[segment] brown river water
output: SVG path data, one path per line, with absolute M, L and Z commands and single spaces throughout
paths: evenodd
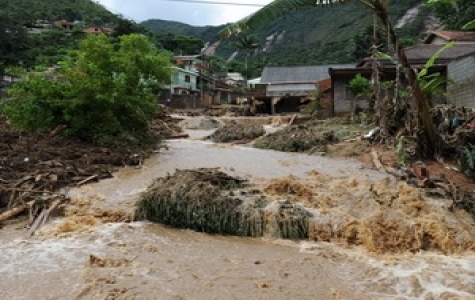
M 71 194 L 78 208 L 76 213 L 51 221 L 33 238 L 26 238 L 26 229 L 18 225 L 0 230 L 0 299 L 313 299 L 475 299 L 475 254 L 456 247 L 471 242 L 473 221 L 461 211 L 455 216 L 443 213 L 444 201 L 433 202 L 427 209 L 428 214 L 414 216 L 414 220 L 401 213 L 415 192 L 404 187 L 382 174 L 366 168 L 354 161 L 254 149 L 246 146 L 219 145 L 199 140 L 177 140 L 168 142 L 169 148 L 153 156 L 140 168 L 130 168 L 119 171 L 114 178 L 73 190 Z M 317 222 L 326 223 L 336 231 L 342 226 L 341 219 L 371 219 L 370 215 L 383 214 L 403 223 L 411 221 L 414 227 L 425 220 L 434 226 L 450 224 L 451 232 L 442 237 L 437 250 L 388 252 L 375 248 L 375 243 L 365 242 L 357 246 L 340 241 L 324 242 L 282 240 L 270 236 L 261 239 L 219 236 L 172 228 L 146 222 L 107 222 L 99 216 L 80 216 L 77 212 L 90 207 L 117 212 L 118 216 L 132 211 L 135 200 L 153 179 L 182 168 L 217 167 L 226 172 L 249 179 L 257 185 L 270 187 L 278 183 L 291 181 L 317 193 L 325 206 L 313 207 Z M 400 210 L 375 212 L 376 208 L 366 201 L 368 185 L 375 183 L 375 190 L 396 190 L 405 195 L 406 202 L 393 204 Z M 193 131 L 193 137 L 201 136 L 207 132 Z M 302 202 L 313 202 L 302 193 Z

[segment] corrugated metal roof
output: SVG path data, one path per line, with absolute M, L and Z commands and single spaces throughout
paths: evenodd
M 355 67 L 355 64 L 340 64 L 338 65 L 305 66 L 287 67 L 266 67 L 263 71 L 261 78 L 261 84 L 268 84 L 291 83 L 314 83 L 319 81 L 330 77 L 328 72 L 329 68 L 350 68 Z
M 421 44 L 411 47 L 405 48 L 405 52 L 409 60 L 427 60 L 443 47 L 443 45 L 431 44 Z M 451 48 L 444 50 L 440 55 L 437 61 L 442 60 L 452 60 L 457 58 L 471 53 L 475 53 L 475 44 L 456 44 Z
M 267 91 L 268 92 L 286 92 L 290 93 L 295 92 L 300 92 L 305 91 L 303 92 L 315 91 L 316 89 L 316 85 L 314 84 L 288 84 L 286 85 L 272 85 L 268 86 Z

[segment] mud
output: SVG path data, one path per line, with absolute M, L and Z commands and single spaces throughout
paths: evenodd
M 218 128 L 222 125 L 215 119 L 206 117 L 198 117 L 194 118 L 188 118 L 181 121 L 176 125 L 180 127 L 184 129 L 209 130 Z
M 245 143 L 253 140 L 259 137 L 264 135 L 266 132 L 262 125 L 244 124 L 239 124 L 234 122 L 226 125 L 216 131 L 211 135 L 211 139 L 215 142 L 221 143 L 236 142 L 240 142 Z
M 66 208 L 67 217 L 54 220 L 41 229 L 37 235 L 29 239 L 23 238 L 24 228 L 6 228 L 0 232 L 1 247 L 0 266 L 2 299 L 143 299 L 170 299 L 404 299 L 473 299 L 475 292 L 473 285 L 475 256 L 468 250 L 446 255 L 437 245 L 418 252 L 386 250 L 372 251 L 369 243 L 347 241 L 337 234 L 346 220 L 373 220 L 379 211 L 398 214 L 398 218 L 391 218 L 402 224 L 413 220 L 420 222 L 441 212 L 439 222 L 455 232 L 455 239 L 471 239 L 460 234 L 463 227 L 468 233 L 473 226 L 470 216 L 457 209 L 449 211 L 450 201 L 419 196 L 417 190 L 398 183 L 351 160 L 336 160 L 302 154 L 268 151 L 239 146 L 218 147 L 212 143 L 182 140 L 169 142 L 169 149 L 147 160 L 141 169 L 129 168 L 120 170 L 115 177 L 72 191 L 74 207 Z M 140 222 L 125 223 L 114 217 L 120 223 L 109 223 L 98 214 L 92 221 L 76 222 L 80 225 L 65 232 L 58 225 L 89 211 L 109 211 L 104 215 L 111 216 L 115 211 L 131 213 L 126 207 L 157 177 L 172 174 L 176 168 L 219 167 L 234 177 L 245 178 L 266 196 L 268 212 L 278 212 L 301 204 L 326 228 L 327 239 L 319 226 L 318 241 L 296 241 L 282 240 L 269 235 L 258 239 L 204 234 L 188 230 L 179 230 L 160 225 Z M 373 235 L 377 246 L 388 244 L 380 232 Z M 399 236 L 389 228 L 384 228 L 390 237 Z

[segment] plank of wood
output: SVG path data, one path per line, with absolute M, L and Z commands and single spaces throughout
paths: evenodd
M 98 175 L 96 174 L 91 176 L 90 176 L 81 181 L 76 184 L 78 186 L 80 186 L 89 182 L 98 178 Z
M 373 158 L 373 162 L 375 166 L 379 171 L 386 172 L 386 170 L 383 165 L 381 161 L 379 153 L 373 148 L 371 152 Z
M 2 222 L 14 217 L 25 211 L 28 206 L 29 205 L 24 204 L 19 206 L 18 206 L 11 209 L 1 214 L 0 215 L 0 222 Z
M 36 219 L 30 228 L 27 233 L 27 236 L 31 236 L 48 221 L 51 214 L 62 202 L 62 199 L 56 199 L 51 205 L 48 209 L 44 209 Z

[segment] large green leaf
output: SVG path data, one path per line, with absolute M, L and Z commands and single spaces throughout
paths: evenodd
M 420 79 L 427 75 L 429 68 L 432 68 L 430 67 L 434 66 L 436 60 L 438 59 L 442 52 L 451 48 L 455 45 L 455 41 L 452 41 L 446 44 L 433 55 L 429 58 L 429 60 L 425 63 L 424 67 L 418 74 L 419 79 Z
M 461 28 L 464 30 L 471 30 L 475 29 L 475 20 L 472 21 L 466 24 Z

